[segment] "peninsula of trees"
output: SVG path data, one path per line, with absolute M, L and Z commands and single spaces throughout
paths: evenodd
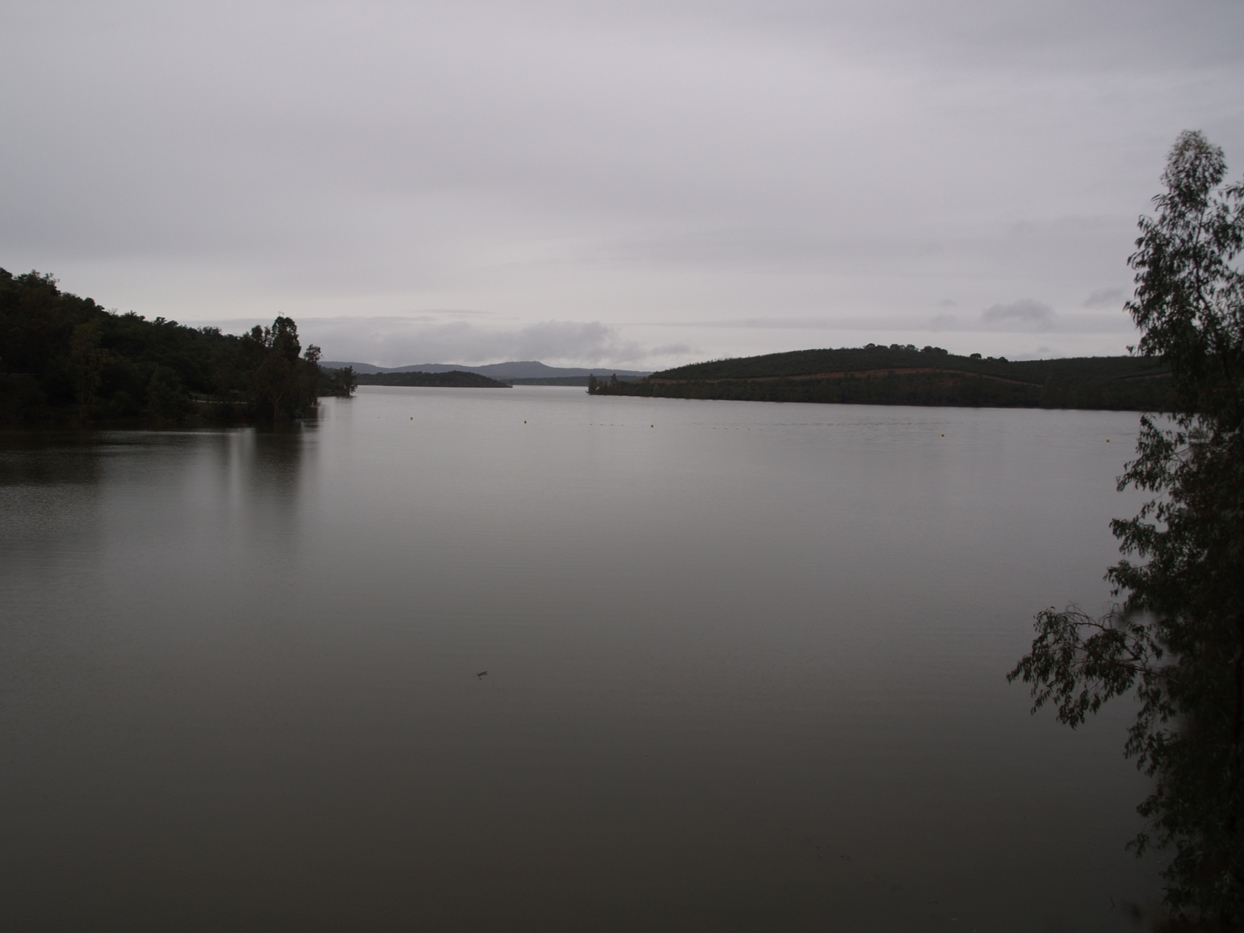
M 1011 362 L 1004 358 L 954 355 L 939 347 L 894 344 L 888 347 L 870 344 L 863 348 L 817 349 L 699 363 L 659 372 L 641 380 L 589 380 L 589 394 L 702 399 L 942 406 L 1100 409 L 1149 411 L 1168 409 L 1172 390 L 1170 372 L 1162 360 L 1143 357 L 1099 357 Z
M 316 346 L 301 347 L 294 320 L 278 316 L 271 327 L 256 327 L 243 336 L 227 335 L 215 327 L 193 328 L 159 317 L 150 321 L 135 313 L 115 314 L 92 300 L 61 291 L 53 277 L 33 272 L 15 276 L 0 268 L 0 424 L 177 423 L 244 423 L 282 421 L 307 416 L 322 395 L 349 395 L 355 387 L 351 370 L 323 371 L 318 364 L 320 352 Z

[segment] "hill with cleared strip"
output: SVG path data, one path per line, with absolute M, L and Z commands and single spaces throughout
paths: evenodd
M 870 346 L 862 348 L 818 349 L 698 363 L 659 372 L 639 381 L 591 381 L 590 394 L 707 399 L 982 407 L 1023 407 L 1128 410 L 1161 410 L 1169 407 L 1170 377 L 1160 362 L 1148 358 L 1124 356 L 1022 361 L 954 355 L 936 347 Z

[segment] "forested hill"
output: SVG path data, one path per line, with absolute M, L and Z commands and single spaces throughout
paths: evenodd
M 303 353 L 294 320 L 279 316 L 270 328 L 257 327 L 244 336 L 227 335 L 214 328 L 193 328 L 160 318 L 150 321 L 135 313 L 113 314 L 92 300 L 61 291 L 53 277 L 32 272 L 15 276 L 0 268 L 0 423 L 176 423 L 276 421 L 302 417 L 315 407 L 317 395 L 350 394 L 352 373 L 324 373 L 318 365 L 319 349 L 311 345 Z
M 952 355 L 942 348 L 893 345 L 889 347 L 871 345 L 861 348 L 807 350 L 694 364 L 660 372 L 637 382 L 594 381 L 588 386 L 590 394 L 771 401 L 1000 407 L 1025 407 L 1138 410 L 1162 410 L 1170 407 L 1170 376 L 1160 362 L 1142 357 L 1099 357 L 1011 362 L 1003 358 Z

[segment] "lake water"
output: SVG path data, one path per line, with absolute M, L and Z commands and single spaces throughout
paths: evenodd
M 448 390 L 364 387 L 354 400 L 326 400 L 317 422 L 288 431 L 11 433 L 0 438 L 0 927 L 18 930 L 654 930 L 1087 931 L 1135 929 L 1124 904 L 1150 905 L 1161 894 L 1156 861 L 1125 853 L 1148 784 L 1120 754 L 1131 710 L 1123 703 L 1074 732 L 1029 711 L 1027 689 L 1003 678 L 1031 641 L 1034 612 L 1073 601 L 1096 611 L 1109 599 L 1101 574 L 1118 557 L 1107 521 L 1134 513 L 1140 498 L 1113 490 L 1135 441 L 1135 414 L 833 406 L 592 397 L 573 389 Z

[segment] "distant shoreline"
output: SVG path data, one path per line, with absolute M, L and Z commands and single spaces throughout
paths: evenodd
M 358 385 L 368 385 L 406 387 L 496 388 L 510 388 L 509 384 L 480 374 L 455 370 L 446 372 L 434 373 L 416 371 L 356 374 L 355 378 Z
M 517 385 L 535 386 L 588 387 L 593 375 L 520 377 L 504 379 L 496 379 L 468 370 L 456 370 L 437 372 L 404 370 L 395 372 L 367 373 L 354 373 L 357 385 L 490 388 L 503 388 Z M 610 370 L 602 370 L 603 378 L 611 378 L 616 374 Z M 633 376 L 619 376 L 624 381 L 636 381 L 639 377 Z M 333 367 L 325 367 L 330 373 Z
M 504 382 L 518 384 L 586 384 L 586 379 L 591 375 L 608 378 L 615 374 L 622 379 L 637 379 L 650 375 L 651 371 L 635 371 L 603 366 L 585 367 L 569 367 L 551 366 L 535 360 L 505 362 L 481 365 L 434 363 L 411 364 L 395 367 L 382 367 L 374 364 L 346 361 L 322 360 L 321 365 L 327 369 L 341 369 L 350 366 L 356 374 L 368 374 L 418 372 L 436 374 L 454 371 L 474 373 Z M 580 379 L 583 383 L 566 383 L 559 380 Z M 554 382 L 544 383 L 530 380 L 558 380 Z

